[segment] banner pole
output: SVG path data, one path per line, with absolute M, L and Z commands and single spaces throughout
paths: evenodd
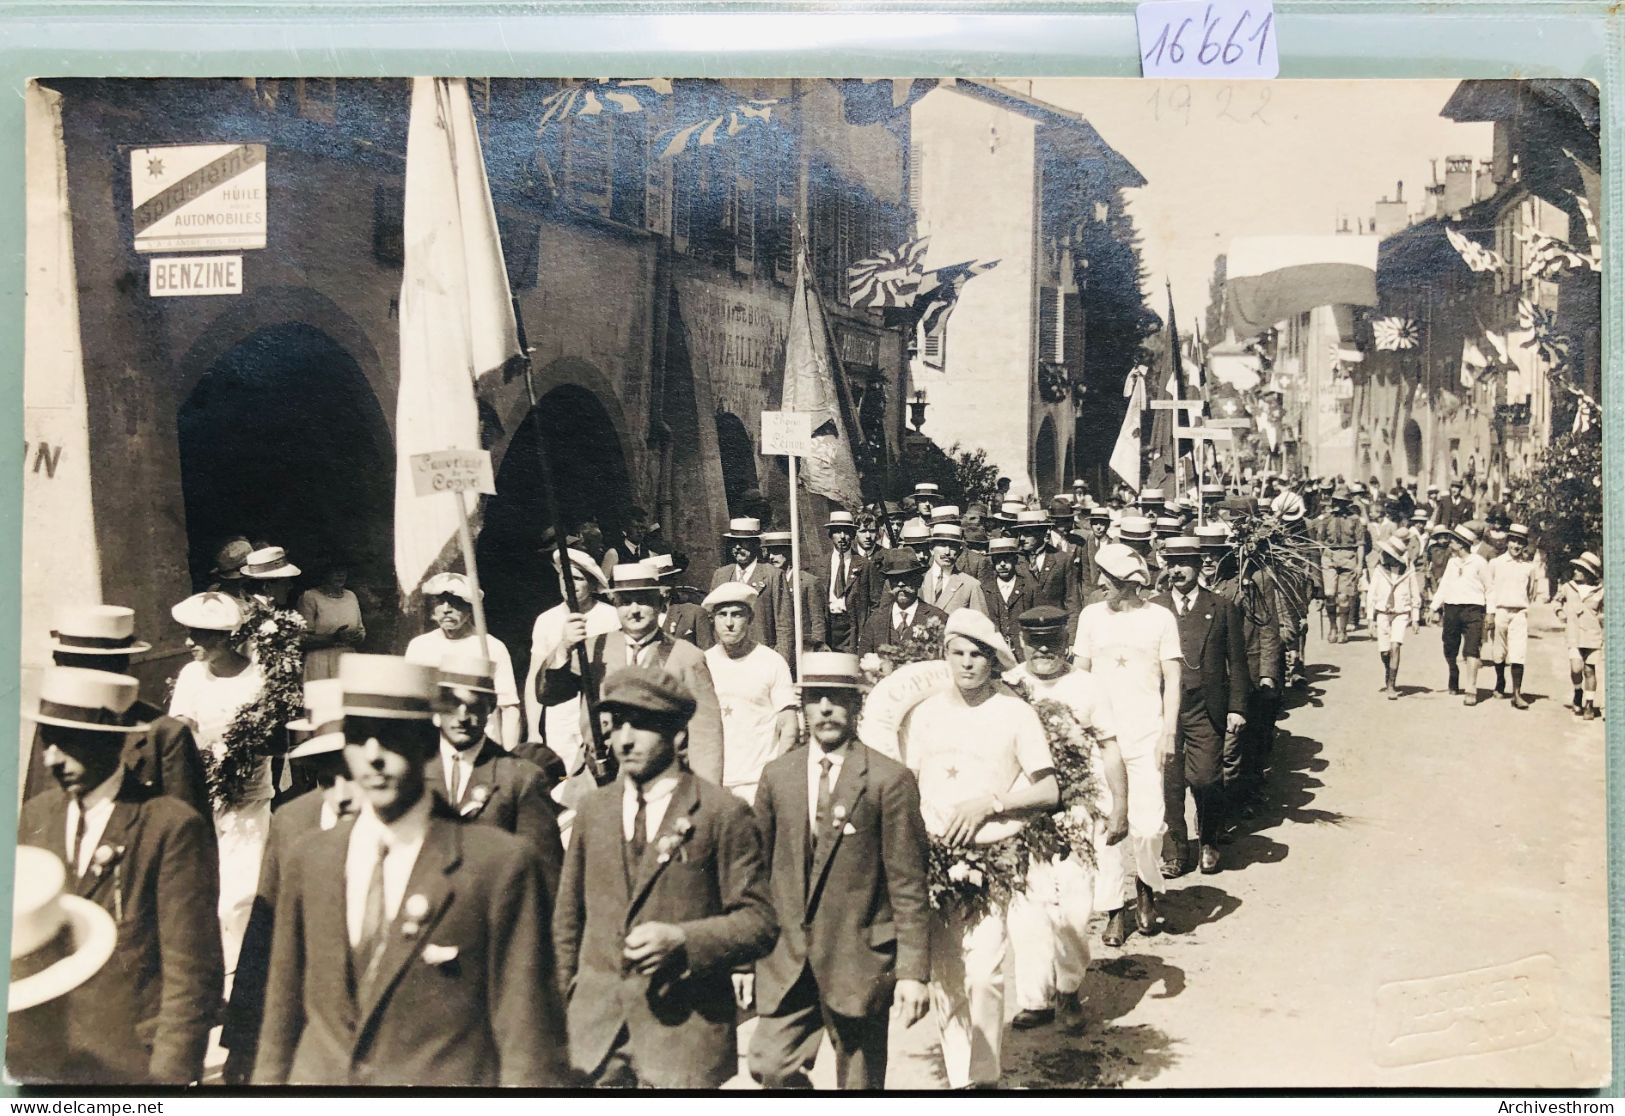
M 798 477 L 798 458 L 793 455 L 787 455 L 789 490 L 791 547 L 791 572 L 790 576 L 792 599 L 794 646 L 792 650 L 791 661 L 794 676 L 799 679 L 801 675 L 801 656 L 803 625 L 803 603 L 800 578 L 800 539 Z
M 465 490 L 459 489 L 453 493 L 456 500 L 459 514 L 458 527 L 459 538 L 472 595 L 473 616 L 479 641 L 481 657 L 490 659 L 487 623 L 477 569 L 475 554 Z

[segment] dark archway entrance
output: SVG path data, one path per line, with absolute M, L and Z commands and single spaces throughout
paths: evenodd
M 605 539 L 618 539 L 625 511 L 632 505 L 631 486 L 621 442 L 609 414 L 593 393 L 577 385 L 563 385 L 548 392 L 520 425 L 505 452 L 496 481 L 497 495 L 487 498 L 476 550 L 490 631 L 510 649 L 517 677 L 522 679 L 528 666 L 531 629 L 537 615 L 561 601 L 553 565 L 543 552 L 544 531 L 551 525 L 541 485 L 540 448 L 545 446 L 566 530 L 573 533 L 584 521 L 595 521 Z
M 725 496 L 732 515 L 742 514 L 740 498 L 746 491 L 759 486 L 756 464 L 756 451 L 750 435 L 743 422 L 732 413 L 719 411 L 716 417 L 718 448 L 722 468 Z
M 283 546 L 305 573 L 297 588 L 313 584 L 328 561 L 347 563 L 375 646 L 385 646 L 397 601 L 393 563 L 394 453 L 386 419 L 357 361 L 326 334 L 302 323 L 261 328 L 232 348 L 205 373 L 178 410 L 179 445 L 191 575 L 195 586 L 206 585 L 220 541 L 237 534 Z
M 1058 466 L 1056 429 L 1052 419 L 1046 415 L 1041 424 L 1034 449 L 1036 495 L 1042 498 L 1047 498 L 1054 494 L 1057 478 Z

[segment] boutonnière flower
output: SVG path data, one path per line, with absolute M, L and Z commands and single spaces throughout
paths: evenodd
M 686 863 L 688 857 L 682 847 L 693 834 L 694 827 L 687 818 L 678 818 L 674 824 L 672 832 L 661 837 L 657 847 L 658 851 L 657 862 L 662 865 L 668 863 L 675 854 L 680 860 Z
M 463 805 L 460 814 L 465 817 L 471 817 L 480 813 L 486 806 L 492 794 L 490 786 L 483 784 L 477 784 L 469 790 L 469 801 Z
M 122 923 L 122 893 L 120 865 L 126 850 L 126 845 L 112 846 L 103 843 L 94 850 L 91 860 L 91 870 L 94 876 L 99 879 L 110 869 L 114 874 L 113 890 L 114 916 L 115 922 Z
M 423 920 L 429 915 L 429 905 L 425 896 L 415 893 L 406 898 L 402 907 L 402 931 L 404 936 L 409 939 L 415 938 L 421 931 Z
M 832 813 L 832 821 L 835 828 L 840 829 L 844 824 L 848 815 L 847 809 L 844 805 L 838 804 L 834 806 Z

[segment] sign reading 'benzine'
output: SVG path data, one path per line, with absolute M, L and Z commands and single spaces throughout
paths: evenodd
M 219 255 L 210 256 L 154 258 L 149 263 L 149 295 L 162 297 L 241 294 L 243 290 L 242 255 Z
M 1221 79 L 1274 78 L 1280 73 L 1272 0 L 1148 0 L 1137 5 L 1136 16 L 1143 77 L 1152 78 L 1217 78 Z
M 263 249 L 266 244 L 266 150 L 264 144 L 201 144 L 142 148 L 131 151 L 134 248 L 147 252 Z

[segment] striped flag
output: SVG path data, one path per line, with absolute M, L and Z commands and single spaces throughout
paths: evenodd
M 848 304 L 855 308 L 878 308 L 912 306 L 924 275 L 921 261 L 929 242 L 929 237 L 922 237 L 908 242 L 895 249 L 884 251 L 875 257 L 859 261 L 848 269 Z
M 920 311 L 918 329 L 927 334 L 937 332 L 944 326 L 966 284 L 971 279 L 996 267 L 999 259 L 984 261 L 969 261 L 934 270 L 926 274 L 916 295 L 914 304 Z
M 1474 272 L 1486 272 L 1498 270 L 1503 267 L 1505 262 L 1502 257 L 1467 237 L 1456 229 L 1446 227 L 1445 232 L 1448 240 L 1469 269 Z
M 764 123 L 770 121 L 775 110 L 781 109 L 791 103 L 794 98 L 770 98 L 766 99 L 753 99 L 739 103 L 717 115 L 673 130 L 662 137 L 661 158 L 673 158 L 688 149 L 715 145 L 720 138 L 735 136 L 754 122 Z
M 415 78 L 412 89 L 405 178 L 404 231 L 405 253 L 399 306 L 400 364 L 396 417 L 395 562 L 403 597 L 410 598 L 427 574 L 447 567 L 456 555 L 459 514 L 454 500 L 416 498 L 411 456 L 445 449 L 481 449 L 475 380 L 498 369 L 519 353 L 512 303 L 475 119 L 464 79 Z
M 1405 351 L 1415 349 L 1419 343 L 1419 328 L 1416 322 L 1408 318 L 1400 317 L 1384 317 L 1373 320 L 1372 325 L 1375 348 L 1379 351 Z
M 672 95 L 671 79 L 648 78 L 618 80 L 600 79 L 592 84 L 570 84 L 543 99 L 541 116 L 538 123 L 538 132 L 556 122 L 570 117 L 606 114 L 625 114 L 641 112 L 654 108 L 661 99 Z

